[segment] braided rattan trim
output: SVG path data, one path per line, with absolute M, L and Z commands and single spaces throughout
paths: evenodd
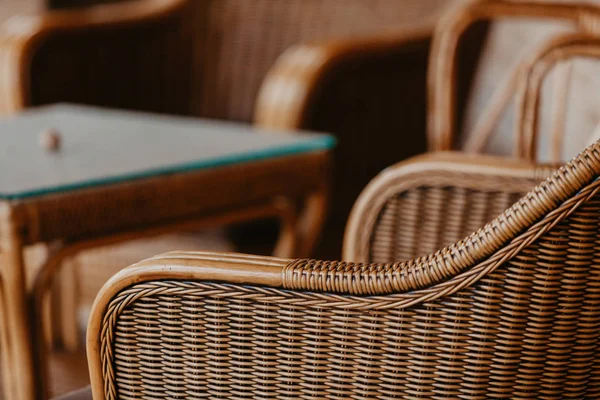
M 371 295 L 391 293 L 404 293 L 435 285 L 425 300 L 430 300 L 454 291 L 454 284 L 461 287 L 473 283 L 524 248 L 576 209 L 583 202 L 595 194 L 600 186 L 598 179 L 572 198 L 566 200 L 600 172 L 600 144 L 594 144 L 582 152 L 579 157 L 559 169 L 554 175 L 538 186 L 496 219 L 464 239 L 433 254 L 412 260 L 387 264 L 362 264 L 308 260 L 294 261 L 285 267 L 283 273 L 283 286 L 288 289 L 345 293 L 360 295 Z M 529 226 L 528 230 L 521 235 L 516 236 Z M 511 243 L 498 252 L 503 245 Z M 444 283 L 450 277 L 455 278 Z M 545 216 L 541 221 L 532 225 Z
M 114 343 L 113 339 L 116 323 L 119 316 L 127 306 L 136 300 L 142 297 L 166 292 L 173 288 L 166 287 L 160 282 L 155 282 L 145 285 L 137 285 L 130 289 L 123 291 L 116 298 L 111 301 L 103 320 L 101 336 L 101 347 L 102 373 L 104 377 L 104 389 L 106 400 L 116 400 L 117 396 L 115 384 L 115 374 L 113 366 L 113 357 L 114 359 L 112 344 Z M 178 294 L 182 291 L 176 291 Z

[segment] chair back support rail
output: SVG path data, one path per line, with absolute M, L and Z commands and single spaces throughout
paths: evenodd
M 88 354 L 94 399 L 227 397 L 234 399 L 264 397 L 283 399 L 314 397 L 335 399 L 448 398 L 595 398 L 600 396 L 600 239 L 600 143 L 595 143 L 528 193 L 486 226 L 437 252 L 406 261 L 364 264 L 307 260 L 291 260 L 227 254 L 174 252 L 143 261 L 115 275 L 102 290 L 93 308 L 88 331 Z M 536 176 L 546 175 L 547 170 L 528 170 L 521 165 L 510 191 L 521 190 Z

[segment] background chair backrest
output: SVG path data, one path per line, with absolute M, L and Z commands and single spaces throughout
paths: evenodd
M 192 114 L 208 117 L 245 121 L 252 121 L 255 101 L 264 77 L 280 55 L 288 48 L 297 44 L 336 39 L 376 35 L 388 31 L 416 28 L 433 25 L 440 12 L 458 1 L 438 0 L 297 0 L 289 1 L 267 0 L 206 0 L 190 2 L 194 46 L 192 80 Z
M 435 153 L 401 163 L 388 169 L 370 183 L 358 199 L 349 220 L 344 242 L 344 261 L 369 263 L 388 263 L 411 259 L 429 254 L 456 242 L 482 227 L 500 214 L 533 188 L 539 182 L 553 172 L 554 168 L 550 166 L 538 166 L 528 162 L 487 156 L 467 157 L 460 153 Z
M 544 46 L 566 32 L 581 32 L 591 35 L 597 34 L 600 8 L 592 3 L 560 3 L 552 1 L 536 2 L 515 2 L 501 0 L 474 2 L 460 11 L 449 16 L 439 25 L 432 47 L 429 86 L 431 97 L 428 120 L 428 136 L 431 149 L 442 150 L 457 148 L 470 152 L 485 152 L 507 155 L 513 153 L 520 157 L 556 162 L 571 158 L 585 145 L 589 134 L 600 119 L 600 114 L 593 111 L 594 105 L 600 106 L 600 96 L 594 96 L 594 87 L 600 86 L 600 81 L 594 78 L 593 71 L 597 71 L 597 66 L 584 65 L 578 62 L 574 71 L 569 65 L 560 65 L 545 86 L 553 83 L 555 87 L 547 87 L 542 94 L 544 98 L 542 136 L 538 152 L 532 151 L 535 157 L 524 154 L 518 138 L 523 134 L 519 122 L 520 115 L 507 107 L 517 91 L 522 66 Z M 473 84 L 466 109 L 457 108 L 455 97 L 456 52 L 463 34 L 472 24 L 482 20 L 493 20 Z M 566 113 L 570 102 L 577 111 L 576 117 Z M 457 123 L 457 115 L 463 116 L 463 124 L 459 127 Z M 571 79 L 574 88 L 569 92 Z M 550 107 L 545 103 L 551 99 Z
M 180 114 L 248 122 L 252 122 L 257 94 L 267 73 L 281 54 L 292 45 L 309 42 L 375 35 L 399 29 L 431 27 L 445 8 L 464 0 L 296 0 L 290 1 L 268 0 L 189 0 L 180 14 L 143 29 L 111 28 L 114 33 L 98 32 L 51 37 L 35 55 L 32 74 L 32 104 L 41 104 L 60 100 Z M 71 85 L 70 77 L 77 77 L 80 85 Z M 63 80 L 66 85 L 56 85 L 56 80 Z M 105 48 L 108 39 L 111 49 Z M 50 83 L 47 77 L 54 77 Z
M 527 191 L 546 168 L 532 163 L 537 157 L 539 129 L 538 123 L 542 84 L 549 72 L 558 64 L 578 56 L 600 58 L 600 38 L 588 32 L 558 33 L 522 60 L 508 87 L 515 98 L 515 112 L 518 123 L 508 140 L 514 139 L 515 155 L 529 162 L 516 166 L 508 160 L 497 160 L 480 157 L 465 161 L 458 155 L 453 156 L 456 162 L 448 162 L 450 155 L 431 158 L 431 164 L 404 165 L 397 166 L 384 173 L 369 186 L 358 203 L 365 202 L 364 198 L 370 198 L 368 207 L 352 214 L 345 243 L 345 259 L 366 262 L 392 262 L 425 255 L 460 239 L 470 232 L 483 226 Z M 455 15 L 488 15 L 495 5 L 490 3 L 473 5 Z M 531 12 L 522 2 L 515 8 L 510 5 L 500 10 L 505 14 Z M 561 6 L 559 15 L 582 11 L 576 7 Z M 359 226 L 362 234 L 354 235 L 352 226 Z M 587 25 L 585 16 L 595 16 L 586 11 L 580 23 Z M 453 117 L 446 108 L 442 114 L 447 118 Z M 559 148 L 562 142 L 556 139 L 555 147 Z M 550 15 L 552 10 L 544 9 L 545 15 Z M 442 82 L 447 89 L 452 85 Z M 449 135 L 443 140 L 455 139 Z M 536 10 L 539 5 L 529 6 Z M 464 166 L 469 163 L 481 165 Z M 379 190 L 380 196 L 372 194 Z M 447 31 L 442 29 L 442 34 L 447 35 Z M 435 92 L 438 97 L 444 93 Z M 424 169 L 417 171 L 417 165 Z

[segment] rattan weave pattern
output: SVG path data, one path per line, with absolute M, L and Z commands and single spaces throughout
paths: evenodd
M 86 237 L 111 232 L 184 219 L 199 213 L 217 213 L 224 209 L 238 207 L 240 199 L 248 204 L 257 203 L 287 192 L 292 197 L 317 189 L 311 178 L 323 176 L 323 153 L 314 152 L 222 167 L 218 169 L 193 171 L 179 174 L 163 175 L 111 185 L 104 185 L 80 190 L 37 197 L 20 202 L 18 206 L 27 219 L 25 241 L 30 243 L 75 237 Z M 270 185 L 248 185 L 248 182 L 264 181 Z M 230 189 L 222 190 L 224 180 L 231 182 Z M 193 187 L 202 187 L 205 191 L 189 191 Z M 135 211 L 124 205 L 135 204 Z M 168 193 L 170 196 L 157 196 L 156 193 Z M 296 185 L 288 185 L 291 179 Z M 211 196 L 206 196 L 207 191 L 211 191 Z
M 101 353 L 106 399 L 272 398 L 277 399 L 320 398 L 343 399 L 484 398 L 543 399 L 600 397 L 600 242 L 599 145 L 594 145 L 477 234 L 494 231 L 478 241 L 465 239 L 433 255 L 404 263 L 361 265 L 332 262 L 297 260 L 284 268 L 284 286 L 315 290 L 311 292 L 184 280 L 171 280 L 136 283 L 120 292 L 110 302 L 104 314 L 101 338 Z M 465 269 L 448 257 L 436 258 L 441 255 L 460 257 L 472 263 Z M 476 256 L 476 246 L 488 246 Z M 443 274 L 444 269 L 454 272 L 450 278 Z M 522 224 L 529 223 L 529 228 L 520 233 Z M 373 292 L 390 295 L 361 296 Z
M 523 196 L 525 192 L 491 191 L 467 189 L 453 186 L 421 186 L 397 195 L 390 199 L 382 211 L 371 239 L 371 262 L 380 263 L 392 262 L 396 260 L 406 260 L 432 253 L 457 241 L 480 228 L 500 214 Z
M 596 195 L 577 209 L 570 217 L 561 221 L 546 235 L 476 283 L 438 300 L 404 306 L 397 304 L 398 295 L 360 299 L 329 294 L 299 293 L 274 289 L 179 281 L 146 283 L 133 286 L 114 300 L 107 314 L 104 340 L 106 375 L 115 374 L 106 378 L 108 399 L 215 398 L 355 398 L 483 398 L 592 398 L 598 395 L 598 365 L 595 361 L 600 330 L 600 310 L 599 306 L 600 267 L 594 264 L 599 248 L 597 236 L 600 197 Z

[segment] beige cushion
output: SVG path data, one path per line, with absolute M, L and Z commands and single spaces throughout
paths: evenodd
M 465 112 L 465 123 L 460 142 L 462 147 L 472 135 L 475 127 L 493 95 L 513 71 L 518 64 L 533 51 L 555 35 L 572 31 L 572 27 L 564 23 L 535 20 L 507 19 L 496 22 L 491 26 L 488 41 L 484 49 L 473 87 L 474 89 Z M 600 121 L 600 61 L 579 59 L 574 62 L 571 72 L 571 86 L 566 98 L 567 110 L 563 141 L 563 150 L 560 156 L 564 162 L 573 157 L 586 145 L 592 132 Z M 543 86 L 539 137 L 539 160 L 550 161 L 550 138 L 553 127 L 551 121 L 555 99 L 553 94 L 558 74 L 556 69 L 550 73 Z M 512 154 L 514 147 L 515 108 L 513 98 L 494 129 L 492 135 L 485 148 L 485 152 L 493 154 L 508 155 Z

